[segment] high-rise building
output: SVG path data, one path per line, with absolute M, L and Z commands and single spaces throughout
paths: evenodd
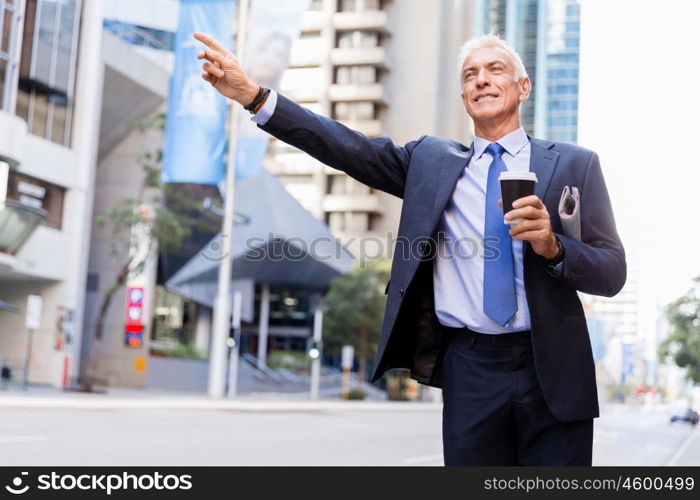
M 532 83 L 531 97 L 521 107 L 521 122 L 527 133 L 546 139 L 568 142 L 577 142 L 579 43 L 580 7 L 578 0 L 477 0 L 474 19 L 476 34 L 492 32 L 504 37 L 519 51 Z
M 546 79 L 546 95 L 545 102 L 546 116 L 544 126 L 544 136 L 550 140 L 576 143 L 577 139 L 578 113 L 580 14 L 580 3 L 576 0 L 548 0 L 547 5 Z
M 456 64 L 458 47 L 471 35 L 471 2 L 383 0 L 314 0 L 303 19 L 301 37 L 293 44 L 290 65 L 281 83 L 281 92 L 309 109 L 337 120 L 370 137 L 388 135 L 399 145 L 425 134 L 445 136 L 469 143 L 470 135 L 466 115 L 460 100 Z M 391 234 L 396 232 L 400 210 L 400 201 L 394 197 L 363 185 L 341 172 L 324 166 L 297 150 L 278 141 L 271 141 L 266 167 L 282 179 L 288 189 L 314 216 L 325 221 L 336 236 L 345 241 L 354 241 L 347 246 L 358 258 L 364 245 L 364 255 L 371 257 L 387 255 L 391 252 Z

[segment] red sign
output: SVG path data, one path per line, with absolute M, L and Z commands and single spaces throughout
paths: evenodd
M 125 344 L 130 347 L 141 347 L 143 343 L 143 333 L 144 329 L 143 320 L 143 307 L 144 287 L 127 287 L 127 299 L 125 319 Z

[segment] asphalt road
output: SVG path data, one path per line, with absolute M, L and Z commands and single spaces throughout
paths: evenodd
M 270 412 L 198 410 L 8 409 L 0 410 L 0 465 L 336 465 L 442 465 L 440 411 L 278 411 Z M 603 412 L 603 416 L 595 422 L 594 465 L 700 465 L 700 431 L 696 432 L 688 424 L 670 424 L 664 412 L 645 412 L 635 408 L 617 407 Z

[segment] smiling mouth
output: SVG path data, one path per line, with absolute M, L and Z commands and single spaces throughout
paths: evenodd
M 497 98 L 497 96 L 488 94 L 490 95 L 484 95 L 480 96 L 475 99 L 475 102 L 479 102 L 483 101 L 492 100 Z

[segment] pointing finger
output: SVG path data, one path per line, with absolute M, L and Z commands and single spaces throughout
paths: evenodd
M 227 49 L 213 38 L 203 33 L 199 32 L 193 33 L 193 37 L 206 45 L 211 48 L 222 53 L 227 53 L 229 49 Z

